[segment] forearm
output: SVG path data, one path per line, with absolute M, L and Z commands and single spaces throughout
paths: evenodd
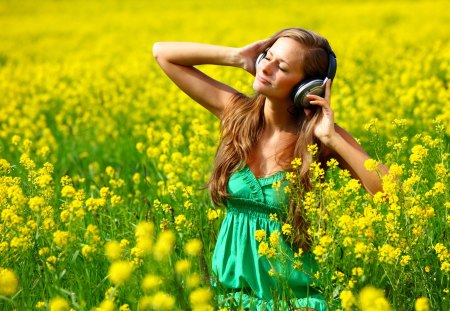
M 382 191 L 382 180 L 380 174 L 383 175 L 388 173 L 388 168 L 382 164 L 378 164 L 378 171 L 368 171 L 364 165 L 366 160 L 370 159 L 370 157 L 356 142 L 344 137 L 346 134 L 337 132 L 328 140 L 327 145 L 332 151 L 341 161 L 342 167 L 349 170 L 353 177 L 359 179 L 364 188 L 372 195 L 379 191 Z
M 192 66 L 206 64 L 211 64 L 227 66 L 242 67 L 242 57 L 240 57 L 238 48 L 190 42 L 156 42 L 153 46 L 153 55 L 158 61 L 163 60 L 175 64 L 186 66 Z

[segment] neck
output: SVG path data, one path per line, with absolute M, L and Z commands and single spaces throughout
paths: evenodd
M 267 98 L 266 99 L 264 109 L 265 126 L 266 130 L 273 133 L 280 132 L 287 132 L 296 131 L 297 125 L 297 120 L 292 114 L 288 112 L 288 107 L 292 104 L 289 102 L 274 102 Z

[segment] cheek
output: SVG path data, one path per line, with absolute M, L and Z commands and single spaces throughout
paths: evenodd
M 301 81 L 294 78 L 288 78 L 283 81 L 283 88 L 288 89 L 290 91 Z

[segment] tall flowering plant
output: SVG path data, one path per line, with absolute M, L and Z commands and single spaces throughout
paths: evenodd
M 384 189 L 372 196 L 365 191 L 358 180 L 353 178 L 348 171 L 339 169 L 337 160 L 331 159 L 324 166 L 315 160 L 310 167 L 311 189 L 305 190 L 299 174 L 302 164 L 300 158 L 292 161 L 292 170 L 286 176 L 288 184 L 284 189 L 304 213 L 311 243 L 308 250 L 318 264 L 318 270 L 314 275 L 315 281 L 325 297 L 331 309 L 352 310 L 379 310 L 402 309 L 406 306 L 414 306 L 444 309 L 449 307 L 449 283 L 450 261 L 448 237 L 449 215 L 449 188 L 448 147 L 445 143 L 442 124 L 436 123 L 437 139 L 427 135 L 416 135 L 415 144 L 412 148 L 403 147 L 409 156 L 404 163 L 390 163 L 388 175 L 380 175 Z M 261 241 L 261 255 L 291 263 L 294 268 L 304 272 L 300 260 L 305 250 L 293 248 L 294 256 L 288 257 L 285 252 L 276 249 L 275 236 L 266 237 L 257 232 L 256 238 Z M 288 240 L 294 233 L 290 224 L 285 222 L 281 234 Z M 367 170 L 378 170 L 379 161 L 371 159 L 364 164 Z M 317 146 L 310 146 L 309 150 L 314 157 L 317 152 Z

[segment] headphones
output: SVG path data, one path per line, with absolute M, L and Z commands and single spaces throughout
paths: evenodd
M 329 59 L 327 73 L 325 79 L 317 78 L 312 78 L 303 80 L 296 84 L 290 94 L 291 99 L 296 106 L 306 108 L 311 108 L 310 100 L 305 95 L 312 94 L 320 96 L 324 96 L 325 92 L 325 86 L 326 82 L 330 79 L 334 79 L 336 73 L 337 65 L 336 56 L 331 49 L 328 53 L 328 57 Z M 265 58 L 269 47 L 264 52 L 259 55 L 256 61 L 255 67 L 256 69 L 261 60 Z

